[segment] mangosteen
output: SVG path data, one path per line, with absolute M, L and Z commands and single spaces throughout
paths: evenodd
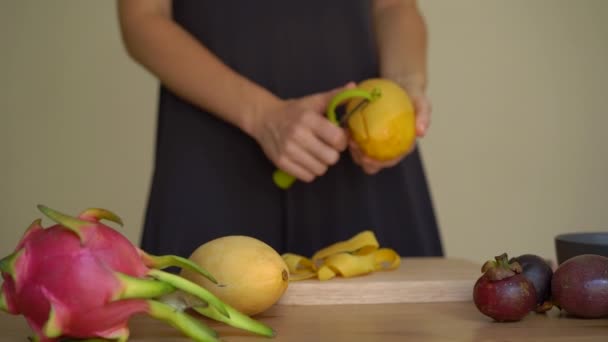
M 551 295 L 551 282 L 553 274 L 553 270 L 546 260 L 537 255 L 531 254 L 525 254 L 511 259 L 510 262 L 517 262 L 522 268 L 522 273 L 533 285 L 536 291 L 537 299 L 535 311 L 540 313 L 545 312 L 552 308 Z

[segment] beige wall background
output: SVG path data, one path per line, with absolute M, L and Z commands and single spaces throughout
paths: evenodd
M 608 138 L 605 132 L 608 125 L 608 0 L 457 0 L 420 0 L 430 30 L 430 93 L 435 107 L 431 134 L 421 142 L 447 255 L 481 261 L 505 251 L 513 255 L 530 252 L 554 259 L 553 236 L 567 231 L 608 230 Z M 72 214 L 92 205 L 116 211 L 125 221 L 124 232 L 131 241 L 138 242 L 152 168 L 157 81 L 125 55 L 119 36 L 114 1 L 48 1 L 23 0 L 0 2 L 0 255 L 8 254 L 30 222 L 42 215 L 35 209 L 38 202 Z

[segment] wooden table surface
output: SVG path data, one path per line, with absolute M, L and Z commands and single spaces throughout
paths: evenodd
M 273 327 L 278 335 L 273 339 L 255 336 L 243 331 L 212 321 L 207 321 L 219 334 L 222 340 L 228 342 L 246 341 L 250 342 L 263 341 L 429 341 L 547 341 L 555 342 L 596 341 L 608 341 L 608 319 L 583 320 L 569 317 L 554 309 L 546 315 L 532 313 L 520 322 L 508 323 L 496 323 L 479 313 L 472 302 L 450 302 L 446 303 L 423 303 L 379 304 L 304 306 L 277 305 L 257 318 Z M 137 316 L 131 320 L 131 341 L 146 341 L 157 342 L 180 341 L 189 341 L 170 326 L 147 317 Z M 0 341 L 26 341 L 29 329 L 22 317 L 0 314 Z
M 320 281 L 315 279 L 292 282 L 278 304 L 295 305 L 366 304 L 402 303 L 441 302 L 455 302 L 472 300 L 472 290 L 475 282 L 481 274 L 481 264 L 462 259 L 426 257 L 422 258 L 410 258 L 403 258 L 398 269 L 387 271 L 380 271 L 362 276 L 347 278 L 338 277 L 327 281 Z

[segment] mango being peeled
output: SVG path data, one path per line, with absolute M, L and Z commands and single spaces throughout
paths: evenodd
M 347 124 L 354 140 L 366 155 L 378 160 L 390 160 L 402 155 L 411 149 L 416 140 L 415 123 L 415 111 L 411 100 L 405 90 L 396 83 L 388 79 L 374 78 L 359 83 L 355 89 L 346 90 L 335 96 L 327 111 L 330 118 L 335 117 L 334 108 L 340 104 L 345 104 L 347 113 L 353 110 L 359 103 L 365 99 L 370 101 L 356 111 L 348 120 Z M 345 98 L 349 99 L 344 103 Z
M 265 243 L 252 237 L 235 235 L 221 237 L 210 241 L 202 245 L 193 252 L 189 259 L 213 274 L 220 286 L 215 285 L 207 279 L 187 270 L 182 271 L 183 277 L 204 287 L 226 303 L 246 315 L 254 315 L 265 311 L 278 301 L 287 289 L 289 281 L 289 271 L 281 256 L 271 247 Z

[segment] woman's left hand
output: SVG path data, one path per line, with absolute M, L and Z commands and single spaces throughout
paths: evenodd
M 355 163 L 361 166 L 365 173 L 372 175 L 377 173 L 383 169 L 391 167 L 396 165 L 404 158 L 412 152 L 416 144 L 414 143 L 408 151 L 394 159 L 383 161 L 377 160 L 366 155 L 362 151 L 354 140 L 350 137 L 349 142 L 349 150 Z M 410 94 L 416 116 L 416 133 L 417 137 L 424 137 L 427 133 L 430 125 L 431 111 L 432 110 L 429 98 L 424 93 Z

